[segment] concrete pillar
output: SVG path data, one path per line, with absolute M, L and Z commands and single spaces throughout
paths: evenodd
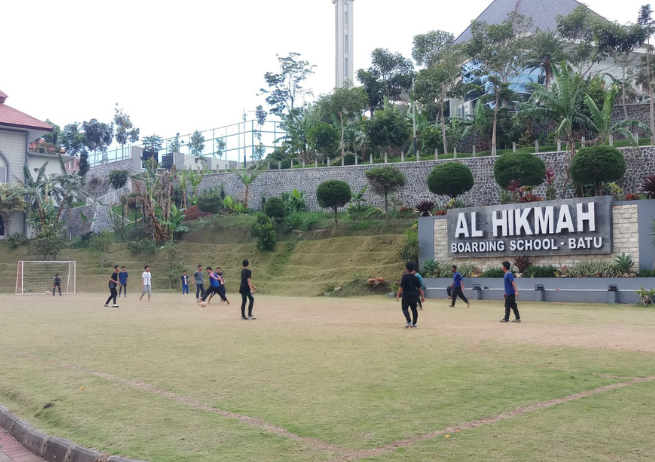
M 435 160 L 438 160 L 438 150 L 439 149 L 435 148 Z
M 278 169 L 281 170 L 282 168 L 282 162 L 280 161 L 278 161 Z
M 516 142 L 513 142 L 512 145 L 513 152 L 516 152 Z
M 358 157 L 356 153 L 355 154 L 355 165 L 358 165 Z
M 614 146 L 614 139 L 612 134 L 610 134 L 609 137 L 609 144 L 610 146 Z
M 477 145 L 473 144 L 472 149 L 472 157 L 476 157 L 476 146 Z
M 315 168 L 319 167 L 318 166 L 318 161 L 316 157 L 315 159 Z
M 386 151 L 384 154 L 384 163 L 387 164 L 388 162 L 388 156 Z
M 373 156 L 374 155 L 370 154 L 370 164 L 373 165 Z
M 345 166 L 345 156 L 342 156 L 341 159 L 341 165 L 342 167 Z
M 327 157 L 327 166 L 330 167 L 330 159 L 331 158 Z
M 557 143 L 557 151 L 560 152 L 562 151 L 561 146 L 561 140 L 558 140 Z
M 455 145 L 454 149 L 453 154 L 454 152 L 454 159 L 458 158 L 457 157 L 457 148 Z
M 401 151 L 401 163 L 404 162 L 404 151 Z
M 303 158 L 302 165 L 303 170 L 305 167 L 305 161 Z
M 294 165 L 293 159 L 290 159 L 290 169 L 293 169 Z
M 538 140 L 535 140 L 535 154 L 539 153 L 539 144 Z
M 581 139 L 581 147 L 584 148 L 585 146 L 585 140 L 586 142 L 584 135 Z
M 420 153 L 418 150 L 416 153 L 416 161 L 419 162 L 420 160 Z
M 270 170 L 270 162 L 271 161 L 267 162 L 267 169 Z

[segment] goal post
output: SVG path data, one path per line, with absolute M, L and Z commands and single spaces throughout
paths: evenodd
M 16 295 L 43 295 L 52 291 L 55 277 L 58 273 L 61 280 L 61 291 L 62 295 L 70 295 L 76 293 L 76 261 L 19 261 L 17 266 L 16 289 Z

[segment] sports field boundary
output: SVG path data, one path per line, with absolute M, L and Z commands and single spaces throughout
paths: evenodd
M 147 462 L 140 460 L 128 459 L 80 446 L 66 439 L 51 436 L 33 427 L 27 422 L 20 419 L 9 411 L 6 407 L 0 404 L 0 427 L 9 433 L 17 441 L 34 454 L 51 462 Z
M 361 450 L 345 448 L 320 439 L 301 436 L 257 418 L 250 417 L 219 409 L 206 405 L 197 400 L 167 391 L 148 383 L 126 379 L 100 371 L 91 370 L 68 363 L 45 359 L 23 351 L 20 356 L 46 364 L 83 372 L 111 381 L 120 383 L 167 398 L 203 411 L 216 413 L 227 418 L 239 420 L 247 425 L 258 427 L 274 434 L 304 443 L 311 447 L 332 451 L 340 455 L 325 462 L 350 462 L 373 457 L 418 443 L 428 441 L 440 436 L 489 425 L 561 404 L 574 401 L 591 396 L 639 384 L 655 381 L 655 376 L 634 378 L 561 397 L 519 407 L 503 413 L 484 417 L 420 435 L 396 441 L 374 448 Z M 28 438 L 34 431 L 38 436 L 42 435 L 45 439 L 42 449 L 46 449 L 50 440 L 54 442 L 64 441 L 70 444 L 69 451 L 87 451 L 82 458 L 70 458 L 67 452 L 65 458 L 48 458 L 45 453 L 41 456 L 50 461 L 63 462 L 143 462 L 112 456 L 77 446 L 73 443 L 56 438 L 51 438 L 22 421 L 16 420 L 11 423 L 10 433 L 28 448 L 32 449 Z M 5 413 L 0 413 L 0 426 L 6 429 L 5 414 L 17 419 L 0 404 L 0 412 L 4 409 Z

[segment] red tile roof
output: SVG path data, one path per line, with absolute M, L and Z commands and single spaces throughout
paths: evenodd
M 0 90 L 0 125 L 20 128 L 41 130 L 48 131 L 52 131 L 53 127 L 50 125 L 24 113 L 4 104 L 7 97 L 7 95 Z

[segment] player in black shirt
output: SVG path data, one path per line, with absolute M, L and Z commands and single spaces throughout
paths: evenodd
M 241 308 L 242 320 L 255 320 L 256 318 L 252 315 L 252 311 L 254 303 L 254 299 L 252 294 L 256 291 L 256 287 L 253 285 L 251 280 L 252 276 L 248 260 L 242 261 L 243 267 L 241 274 L 241 283 L 239 291 L 242 297 L 242 303 Z M 246 318 L 245 309 L 247 299 L 249 300 L 248 315 Z
M 110 295 L 105 304 L 104 303 L 105 308 L 109 306 L 109 302 L 113 299 L 113 303 L 112 307 L 119 307 L 116 301 L 118 294 L 116 287 L 121 285 L 119 281 L 119 266 L 115 264 L 114 271 L 110 277 L 109 281 L 109 285 Z
M 416 328 L 418 315 L 417 306 L 418 300 L 425 301 L 424 294 L 419 279 L 413 274 L 414 268 L 414 264 L 411 262 L 406 262 L 405 269 L 396 297 L 397 302 L 402 295 L 402 310 L 407 322 L 404 328 Z M 410 307 L 412 311 L 413 321 L 410 319 L 409 312 Z
M 59 293 L 60 297 L 62 295 L 61 290 L 61 279 L 59 274 L 56 274 L 53 283 L 53 296 L 55 296 L 55 289 L 58 288 Z

